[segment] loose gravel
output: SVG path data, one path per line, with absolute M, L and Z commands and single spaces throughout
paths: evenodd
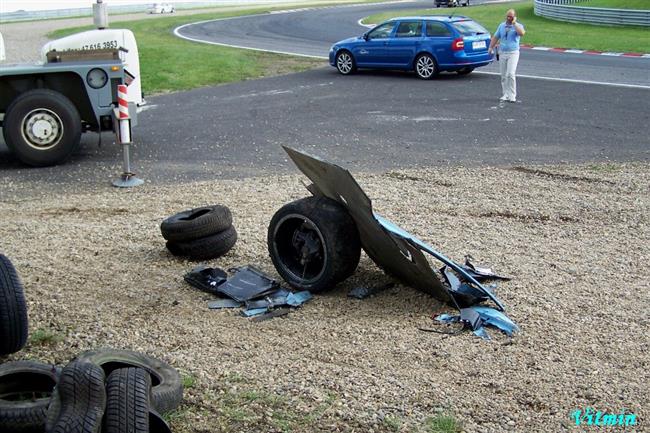
M 576 166 L 497 168 L 452 168 L 355 174 L 378 211 L 457 261 L 470 253 L 478 262 L 514 279 L 500 284 L 497 292 L 522 331 L 511 340 L 495 330 L 489 343 L 466 332 L 453 336 L 422 332 L 417 328 L 435 326 L 430 316 L 449 309 L 430 297 L 401 284 L 364 301 L 347 298 L 347 291 L 358 285 L 377 285 L 391 281 L 364 255 L 354 276 L 285 317 L 256 324 L 233 311 L 208 310 L 207 303 L 212 297 L 187 285 L 181 276 L 197 264 L 168 254 L 158 228 L 162 219 L 180 210 L 217 202 L 231 207 L 240 240 L 226 256 L 205 264 L 223 268 L 253 264 L 279 279 L 266 250 L 266 228 L 274 212 L 286 202 L 308 195 L 301 175 L 293 175 L 119 190 L 102 184 L 87 190 L 52 187 L 44 183 L 21 183 L 0 175 L 0 251 L 11 258 L 26 287 L 32 339 L 25 349 L 7 359 L 34 359 L 63 365 L 82 350 L 107 346 L 142 351 L 165 360 L 180 370 L 191 385 L 180 410 L 171 420 L 174 432 L 266 431 L 424 431 L 425 418 L 441 414 L 453 414 L 467 432 L 555 432 L 575 429 L 570 413 L 588 406 L 602 411 L 635 413 L 642 424 L 648 422 L 649 378 L 650 292 L 646 274 L 650 256 L 650 164 L 600 164 Z
M 467 332 L 452 336 L 419 331 L 418 327 L 434 327 L 431 316 L 451 309 L 402 284 L 363 301 L 346 297 L 348 290 L 359 285 L 378 285 L 391 281 L 364 254 L 357 272 L 348 280 L 285 317 L 256 324 L 234 312 L 208 310 L 210 296 L 187 285 L 181 276 L 197 264 L 169 255 L 158 227 L 164 218 L 180 210 L 216 203 L 229 205 L 240 239 L 228 255 L 205 264 L 225 268 L 252 263 L 279 279 L 266 250 L 266 228 L 274 212 L 285 203 L 307 195 L 302 176 L 296 175 L 117 190 L 105 185 L 77 188 L 22 181 L 0 173 L 0 251 L 11 259 L 23 280 L 28 304 L 31 338 L 25 349 L 4 360 L 31 359 L 64 364 L 82 350 L 110 347 L 143 351 L 171 363 L 184 374 L 187 386 L 184 405 L 170 419 L 174 432 L 260 431 L 331 432 L 426 431 L 426 418 L 446 413 L 455 417 L 467 432 L 554 432 L 575 430 L 572 411 L 589 407 L 609 413 L 636 413 L 641 432 L 649 419 L 650 286 L 646 277 L 650 254 L 650 164 L 599 164 L 574 166 L 413 170 L 354 174 L 380 212 L 458 262 L 467 254 L 514 280 L 499 284 L 498 293 L 522 331 L 512 340 L 492 330 L 493 341 L 485 342 Z M 37 23 L 2 24 L 10 62 L 35 60 L 47 32 L 63 26 L 90 24 L 77 19 Z

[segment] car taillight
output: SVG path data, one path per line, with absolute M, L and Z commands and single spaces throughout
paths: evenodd
M 451 47 L 452 50 L 455 51 L 463 50 L 464 48 L 464 42 L 463 38 L 458 38 L 453 40 Z

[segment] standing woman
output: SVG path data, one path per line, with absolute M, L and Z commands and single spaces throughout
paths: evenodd
M 519 58 L 519 46 L 520 37 L 525 35 L 525 29 L 523 25 L 517 22 L 515 9 L 509 9 L 506 14 L 506 20 L 499 25 L 490 42 L 489 52 L 491 55 L 497 46 L 500 57 L 500 68 L 502 91 L 501 101 L 516 102 L 516 70 Z

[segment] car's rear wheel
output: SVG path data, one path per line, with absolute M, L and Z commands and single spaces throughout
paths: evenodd
M 356 70 L 356 63 L 352 55 L 349 51 L 341 50 L 336 56 L 336 66 L 338 71 L 343 75 L 348 75 L 354 73 Z
M 474 69 L 475 68 L 467 67 L 462 69 L 461 69 L 457 71 L 457 74 L 460 75 L 467 75 L 471 73 Z
M 431 55 L 425 53 L 419 55 L 416 59 L 414 63 L 414 69 L 416 73 L 419 78 L 427 80 L 431 78 L 439 73 L 438 66 L 435 60 Z

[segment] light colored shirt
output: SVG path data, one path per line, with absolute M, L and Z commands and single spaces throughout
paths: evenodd
M 519 34 L 515 31 L 514 25 L 509 25 L 504 22 L 502 22 L 498 27 L 494 35 L 496 37 L 500 40 L 499 49 L 502 52 L 514 52 L 519 50 L 520 46 L 520 38 Z M 524 28 L 523 24 L 518 23 L 516 24 Z

